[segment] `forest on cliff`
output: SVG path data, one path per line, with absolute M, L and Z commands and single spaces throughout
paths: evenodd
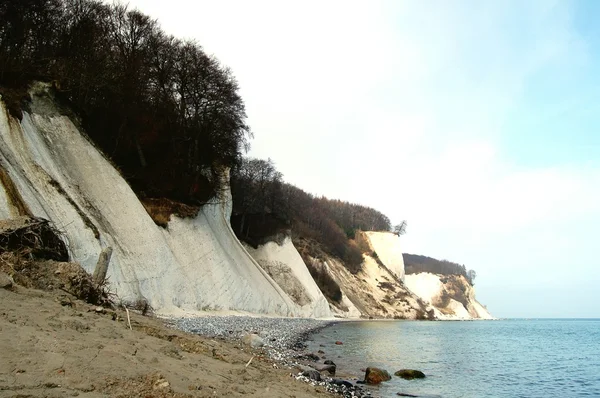
M 240 164 L 232 170 L 231 187 L 233 199 L 233 208 L 232 225 L 239 238 L 255 246 L 284 230 L 291 229 L 296 237 L 303 237 L 320 243 L 327 252 L 341 259 L 350 271 L 357 272 L 363 260 L 362 252 L 353 241 L 356 230 L 371 231 L 388 231 L 391 227 L 389 218 L 373 208 L 340 200 L 314 196 L 291 184 L 285 182 L 282 175 L 271 160 L 244 158 Z
M 406 274 L 412 274 L 424 272 L 446 275 L 463 275 L 471 285 L 474 285 L 474 281 L 476 277 L 476 272 L 473 270 L 468 270 L 463 263 L 463 265 L 447 260 L 440 260 L 427 256 L 404 253 L 403 256 Z
M 88 135 L 119 168 L 139 196 L 166 197 L 192 204 L 202 204 L 215 195 L 219 167 L 230 167 L 239 162 L 251 136 L 246 120 L 245 107 L 233 74 L 214 57 L 206 54 L 200 45 L 193 41 L 178 39 L 165 33 L 156 21 L 139 11 L 118 3 L 110 5 L 94 0 L 4 0 L 0 5 L 0 78 L 1 92 L 12 113 L 19 117 L 21 108 L 27 108 L 27 84 L 36 80 L 52 82 L 57 96 L 78 114 Z
M 291 229 L 295 236 L 319 242 L 326 251 L 339 258 L 354 272 L 360 269 L 362 254 L 352 240 L 356 230 L 390 230 L 390 220 L 377 210 L 364 206 L 312 195 L 286 182 L 270 160 L 243 158 L 252 135 L 246 120 L 245 106 L 233 73 L 194 41 L 178 39 L 164 32 L 157 21 L 137 10 L 120 3 L 108 4 L 95 0 L 8 0 L 0 3 L 0 93 L 12 114 L 20 119 L 28 106 L 27 86 L 34 81 L 51 82 L 56 99 L 75 112 L 88 136 L 119 169 L 159 225 L 166 226 L 169 214 L 157 216 L 159 212 L 174 211 L 183 216 L 195 215 L 194 209 L 218 197 L 222 169 L 231 169 L 231 187 L 233 198 L 233 226 L 239 238 L 255 246 L 271 235 Z M 193 207 L 182 207 L 172 202 L 179 202 Z

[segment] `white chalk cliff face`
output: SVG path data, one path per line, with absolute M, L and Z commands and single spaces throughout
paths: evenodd
M 329 256 L 321 256 L 321 260 L 311 259 L 315 266 L 325 268 L 338 284 L 342 292 L 342 301 L 332 306 L 336 317 L 353 318 L 362 317 L 406 319 L 425 319 L 429 317 L 428 312 L 431 308 L 426 305 L 412 292 L 405 286 L 401 278 L 404 274 L 404 265 L 400 243 L 400 239 L 392 233 L 384 232 L 358 232 L 356 238 L 362 248 L 370 254 L 364 254 L 360 271 L 355 274 L 351 273 L 339 260 Z M 377 258 L 373 257 L 372 252 L 377 253 Z
M 494 319 L 487 310 L 476 301 L 474 288 L 463 277 L 454 275 L 448 276 L 423 273 L 412 275 L 405 275 L 404 264 L 400 240 L 398 236 L 389 232 L 358 232 L 356 238 L 359 245 L 366 253 L 359 273 L 353 274 L 347 270 L 345 266 L 336 259 L 329 257 L 320 262 L 340 286 L 343 294 L 342 302 L 332 308 L 336 316 L 350 318 L 361 317 L 414 319 L 460 320 L 465 319 Z
M 369 245 L 376 254 L 379 259 L 388 269 L 392 273 L 400 280 L 404 280 L 405 270 L 402 249 L 400 243 L 400 237 L 392 232 L 383 232 L 368 231 L 363 232 Z
M 419 273 L 405 275 L 405 282 L 407 287 L 424 301 L 432 305 L 437 319 L 446 320 L 489 319 L 494 319 L 487 310 L 475 298 L 475 290 L 467 281 L 463 276 L 455 275 L 443 275 L 428 273 Z
M 324 318 L 329 318 L 334 316 L 330 310 L 328 301 L 316 284 L 297 250 L 294 246 L 290 237 L 286 236 L 279 242 L 271 241 L 255 249 L 247 245 L 246 248 L 251 255 L 262 267 L 292 299 L 295 303 L 299 305 L 304 316 L 310 316 Z
M 327 258 L 324 264 L 334 279 L 338 283 L 343 294 L 342 304 L 337 306 L 336 316 L 350 318 L 357 318 L 357 311 L 360 317 L 406 319 L 426 319 L 428 310 L 410 290 L 385 267 L 381 266 L 376 260 L 369 256 L 365 255 L 361 270 L 356 274 L 350 273 L 344 265 L 334 258 Z
M 194 219 L 183 219 L 173 216 L 166 229 L 156 226 L 128 184 L 67 116 L 63 116 L 41 84 L 32 93 L 31 112 L 24 112 L 22 122 L 9 115 L 0 101 L 0 218 L 8 218 L 23 214 L 50 219 L 65 234 L 72 259 L 80 263 L 88 272 L 92 272 L 101 250 L 109 245 L 114 249 L 108 273 L 111 288 L 124 301 L 146 299 L 159 313 L 172 314 L 205 310 L 229 310 L 288 316 L 328 316 L 320 296 L 314 290 L 314 281 L 306 280 L 307 269 L 293 260 L 290 265 L 311 300 L 311 304 L 299 305 L 254 261 L 237 239 L 230 228 L 231 197 L 228 191 L 214 203 L 204 206 Z M 270 258 L 269 250 L 265 248 L 259 258 Z M 293 256 L 288 244 L 284 249 L 291 252 L 280 256 Z
M 448 276 L 426 273 L 422 273 L 411 275 L 405 275 L 403 256 L 399 236 L 389 232 L 364 232 L 364 237 L 369 246 L 377 255 L 382 264 L 393 274 L 404 282 L 403 286 L 407 288 L 425 303 L 428 311 L 433 310 L 436 319 L 442 320 L 465 319 L 494 319 L 487 310 L 475 298 L 475 290 L 463 276 L 453 275 Z M 369 265 L 367 260 L 364 265 Z M 366 270 L 370 268 L 362 266 Z

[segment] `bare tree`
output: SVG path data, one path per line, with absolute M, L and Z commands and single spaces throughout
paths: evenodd
M 407 221 L 405 220 L 404 219 L 401 223 L 394 226 L 393 232 L 398 236 L 404 235 L 406 233 Z
M 475 270 L 469 270 L 467 273 L 467 279 L 472 286 L 474 286 L 474 281 L 477 275 Z

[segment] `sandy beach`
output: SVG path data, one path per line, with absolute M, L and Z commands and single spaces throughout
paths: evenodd
M 63 397 L 68 396 L 91 397 L 213 397 L 220 396 L 295 397 L 335 396 L 326 391 L 324 386 L 316 386 L 296 379 L 299 369 L 288 366 L 272 358 L 268 348 L 255 349 L 243 344 L 239 338 L 202 337 L 168 327 L 163 320 L 130 312 L 130 330 L 125 311 L 99 308 L 78 300 L 57 290 L 48 292 L 13 286 L 11 291 L 0 288 L 0 397 Z M 305 328 L 294 329 L 301 333 L 307 332 L 309 320 L 294 320 L 304 324 Z M 272 341 L 270 335 L 262 333 L 270 345 L 283 344 L 282 340 Z M 294 334 L 284 333 L 288 339 L 293 339 Z

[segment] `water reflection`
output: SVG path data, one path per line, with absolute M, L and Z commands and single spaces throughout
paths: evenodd
M 396 377 L 390 382 L 382 384 L 378 391 L 385 397 L 396 396 L 397 391 L 448 397 L 495 397 L 600 396 L 600 360 L 600 322 L 580 322 L 564 320 L 546 321 L 537 320 L 522 321 L 460 322 L 369 321 L 361 322 L 343 322 L 326 329 L 314 336 L 308 347 L 313 353 L 323 349 L 326 357 L 335 361 L 340 374 L 361 379 L 367 366 L 378 366 L 392 372 L 402 368 L 412 368 L 424 371 L 428 377 L 423 380 L 406 381 Z M 334 345 L 339 339 L 344 345 Z

